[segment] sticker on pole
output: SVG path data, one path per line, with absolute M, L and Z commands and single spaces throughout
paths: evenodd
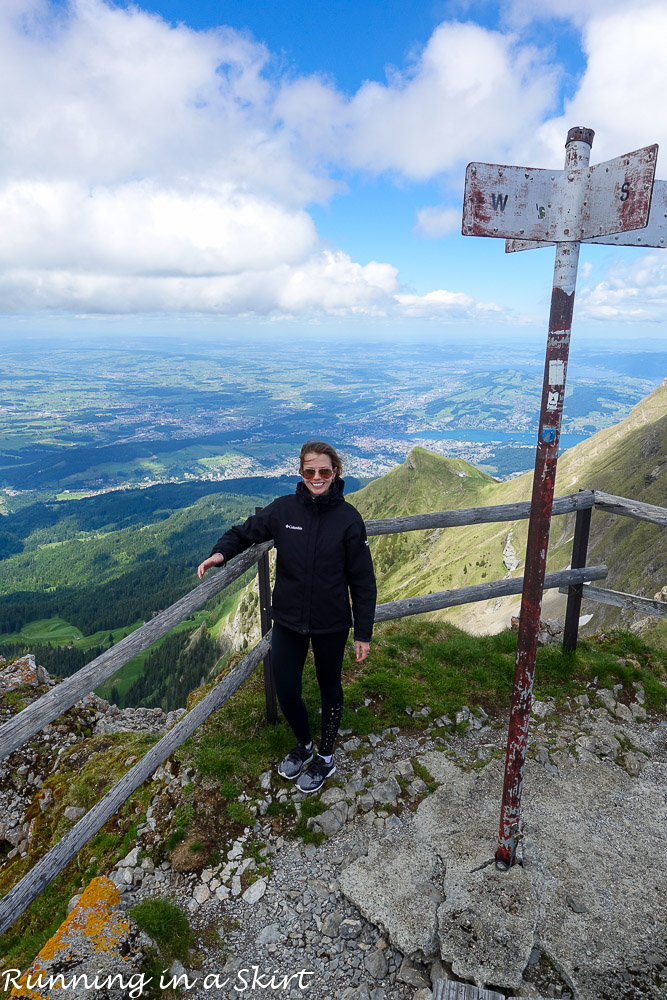
M 466 173 L 462 231 L 463 235 L 496 237 L 508 239 L 548 242 L 574 242 L 642 228 L 648 223 L 657 155 L 657 144 L 596 165 L 567 171 L 476 163 L 469 164 Z

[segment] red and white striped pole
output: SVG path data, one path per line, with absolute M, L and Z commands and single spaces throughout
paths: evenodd
M 527 545 L 512 702 L 510 716 L 503 793 L 496 862 L 506 867 L 514 864 L 520 821 L 520 806 L 533 687 L 537 640 L 554 492 L 580 244 L 574 241 L 557 243 L 537 447 Z M 565 171 L 588 166 L 594 131 L 577 126 L 567 133 Z M 578 216 L 580 206 L 576 201 L 580 188 L 572 183 L 571 221 L 573 234 L 579 231 Z

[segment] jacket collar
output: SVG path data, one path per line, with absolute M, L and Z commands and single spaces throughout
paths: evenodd
M 340 478 L 336 478 L 331 484 L 327 492 L 320 496 L 314 497 L 307 488 L 304 482 L 300 481 L 297 485 L 296 490 L 296 495 L 298 500 L 305 505 L 320 508 L 326 508 L 335 506 L 344 500 L 344 480 Z

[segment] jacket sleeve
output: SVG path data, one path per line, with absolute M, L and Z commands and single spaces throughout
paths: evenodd
M 351 597 L 354 622 L 354 637 L 356 641 L 371 642 L 377 594 L 376 583 L 371 554 L 364 524 L 360 516 L 347 532 L 345 540 L 346 548 L 346 575 Z
M 241 525 L 236 525 L 232 527 L 219 538 L 212 549 L 211 554 L 220 553 L 228 561 L 254 544 L 264 542 L 274 538 L 273 517 L 276 501 L 273 501 L 259 513 L 251 516 Z

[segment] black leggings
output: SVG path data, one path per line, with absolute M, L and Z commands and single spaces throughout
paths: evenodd
M 342 663 L 349 630 L 323 634 L 300 634 L 274 622 L 272 634 L 272 665 L 278 699 L 283 712 L 298 741 L 303 744 L 308 744 L 312 738 L 306 707 L 302 698 L 302 675 L 310 641 L 312 645 L 316 672 L 322 698 L 322 734 L 319 751 L 324 756 L 332 755 L 334 742 L 340 723 L 343 707 L 343 691 L 341 681 Z

